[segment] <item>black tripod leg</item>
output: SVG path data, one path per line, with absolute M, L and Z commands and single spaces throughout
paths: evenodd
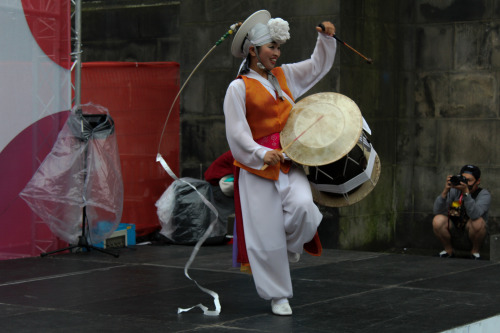
M 85 236 L 83 235 L 79 237 L 79 241 L 77 245 L 74 245 L 63 248 L 53 251 L 41 254 L 41 257 L 60 252 L 77 248 L 83 248 L 90 252 L 92 248 L 93 249 L 100 252 L 111 255 L 117 258 L 119 257 L 119 254 L 97 247 L 94 246 L 89 244 Z
M 72 246 L 67 246 L 69 247 L 59 249 L 54 251 L 42 253 L 39 255 L 42 257 L 53 254 L 64 251 L 73 249 L 79 247 L 78 245 L 74 245 Z

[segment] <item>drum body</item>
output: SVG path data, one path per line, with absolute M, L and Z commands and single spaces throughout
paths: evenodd
M 375 186 L 380 175 L 380 161 L 374 149 L 363 130 L 363 118 L 359 109 L 355 102 L 343 95 L 336 93 L 319 93 L 308 96 L 293 106 L 285 126 L 280 134 L 280 142 L 286 155 L 296 163 L 303 166 L 310 182 L 314 200 L 319 204 L 332 207 L 341 207 L 350 205 L 363 199 Z
M 368 142 L 364 134 L 363 134 L 358 142 L 350 152 L 340 159 L 332 163 L 320 166 L 304 166 L 308 178 L 310 183 L 314 201 L 322 205 L 330 207 L 344 207 L 358 202 L 367 196 L 373 189 L 377 183 L 380 176 L 381 166 L 379 158 L 371 143 Z

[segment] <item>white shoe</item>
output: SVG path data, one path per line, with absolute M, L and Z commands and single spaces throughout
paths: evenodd
M 292 315 L 292 310 L 289 304 L 288 300 L 285 299 L 285 301 L 279 303 L 273 299 L 271 303 L 272 309 L 273 314 L 281 316 L 287 316 Z
M 294 253 L 289 251 L 287 253 L 288 255 L 288 259 L 290 263 L 295 263 L 299 261 L 300 259 L 300 253 Z

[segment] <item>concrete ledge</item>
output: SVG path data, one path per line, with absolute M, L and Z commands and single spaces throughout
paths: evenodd
M 450 330 L 443 331 L 440 333 L 480 333 L 497 332 L 500 324 L 500 315 L 498 316 L 490 317 L 490 318 L 482 320 L 469 324 L 455 328 Z
M 490 235 L 490 261 L 500 262 L 500 234 L 492 234 L 494 235 Z

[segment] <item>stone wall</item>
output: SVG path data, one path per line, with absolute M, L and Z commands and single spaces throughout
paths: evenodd
M 82 0 L 82 62 L 103 61 L 122 61 L 139 62 L 172 61 L 179 62 L 180 39 L 179 28 L 179 19 L 180 1 L 134 0 Z
M 492 192 L 492 200 L 489 224 L 491 234 L 499 233 L 498 198 L 495 194 L 500 172 L 498 152 L 500 48 L 499 44 L 500 2 L 486 0 L 470 1 L 417 1 L 402 7 L 400 12 L 409 14 L 399 25 L 401 63 L 399 67 L 399 84 L 395 87 L 399 97 L 394 176 L 394 209 L 397 214 L 395 239 L 398 246 L 404 247 L 439 248 L 439 243 L 430 235 L 433 199 L 442 191 L 446 174 L 457 174 L 462 166 L 469 163 L 478 165 L 482 171 L 482 184 Z
M 316 39 L 315 25 L 324 20 L 330 20 L 336 25 L 338 37 L 375 62 L 371 65 L 346 47 L 339 44 L 333 69 L 309 94 L 326 91 L 339 92 L 353 99 L 358 105 L 372 130 L 371 140 L 381 160 L 382 172 L 379 182 L 370 195 L 357 204 L 342 209 L 321 207 L 326 217 L 319 230 L 325 247 L 352 249 L 383 250 L 393 247 L 439 249 L 440 245 L 433 236 L 431 226 L 433 200 L 441 192 L 446 174 L 456 174 L 463 164 L 476 163 L 483 171 L 482 184 L 493 193 L 489 224 L 492 233 L 499 233 L 498 208 L 494 190 L 499 178 L 498 148 L 500 59 L 499 50 L 500 2 L 492 0 L 384 0 L 244 1 L 212 0 L 152 1 L 126 0 L 84 1 L 83 5 L 84 30 L 83 35 L 84 61 L 178 61 L 181 65 L 181 82 L 185 81 L 197 64 L 234 22 L 243 20 L 256 10 L 267 8 L 274 17 L 282 17 L 290 22 L 292 39 L 282 47 L 281 63 L 297 61 L 309 57 Z M 230 56 L 230 39 L 214 49 L 192 77 L 181 96 L 181 176 L 200 177 L 213 160 L 227 150 L 222 105 L 227 85 L 235 76 L 241 61 Z

